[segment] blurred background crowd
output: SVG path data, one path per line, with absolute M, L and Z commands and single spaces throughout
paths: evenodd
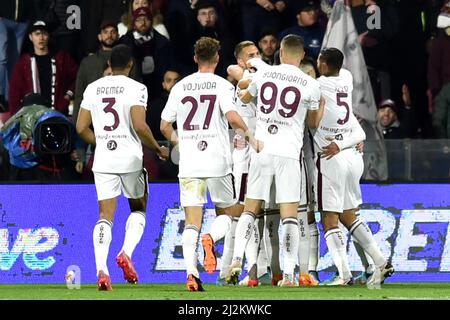
M 164 143 L 164 138 L 159 130 L 160 115 L 173 85 L 185 76 L 196 71 L 193 55 L 194 42 L 203 36 L 217 38 L 221 44 L 220 61 L 216 73 L 227 78 L 227 66 L 236 63 L 233 47 L 242 40 L 251 40 L 260 48 L 263 59 L 271 65 L 275 62 L 279 43 L 283 36 L 292 33 L 303 36 L 307 56 L 315 62 L 320 52 L 334 0 L 89 0 L 3 0 L 0 9 L 0 116 L 2 131 L 0 179 L 6 181 L 91 181 L 92 148 L 81 143 L 73 130 L 84 91 L 88 84 L 110 73 L 107 63 L 112 47 L 120 42 L 133 48 L 135 66 L 130 76 L 146 85 L 149 93 L 147 121 L 156 139 Z M 450 180 L 450 14 L 450 0 L 353 0 L 348 1 L 377 105 L 377 128 L 385 139 L 390 173 L 382 180 Z M 178 168 L 173 162 L 163 163 L 145 149 L 145 165 L 153 179 L 176 180 Z M 369 28 L 367 21 L 378 9 L 380 16 L 380 28 Z

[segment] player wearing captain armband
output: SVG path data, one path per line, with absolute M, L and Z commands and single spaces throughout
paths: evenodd
M 316 198 L 321 217 L 327 245 L 338 271 L 338 275 L 326 285 L 348 285 L 353 283 L 346 250 L 346 240 L 338 225 L 339 220 L 348 229 L 353 237 L 373 260 L 376 267 L 374 273 L 367 283 L 375 286 L 381 284 L 385 278 L 391 275 L 394 271 L 391 265 L 382 255 L 369 228 L 361 220 L 356 217 L 356 213 L 362 202 L 359 181 L 363 173 L 364 165 L 361 153 L 356 149 L 356 145 L 365 139 L 365 134 L 353 113 L 352 104 L 353 79 L 351 73 L 341 68 L 343 63 L 344 56 L 337 48 L 327 48 L 322 51 L 318 61 L 319 72 L 323 75 L 318 79 L 322 95 L 325 100 L 325 108 L 323 117 L 318 127 L 313 133 L 315 149 L 316 173 Z

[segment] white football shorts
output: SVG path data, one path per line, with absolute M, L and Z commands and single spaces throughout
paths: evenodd
M 148 193 L 148 174 L 145 168 L 139 171 L 128 173 L 106 173 L 94 172 L 94 177 L 97 194 L 99 201 L 114 198 L 118 196 L 123 192 L 125 197 L 131 199 L 138 199 L 143 197 L 145 193 Z
M 223 177 L 205 178 L 180 178 L 180 201 L 182 207 L 201 206 L 207 202 L 206 192 L 208 191 L 212 201 L 217 207 L 222 208 L 230 207 L 238 202 L 234 181 L 234 177 L 231 173 Z
M 284 203 L 300 202 L 301 177 L 299 160 L 271 155 L 264 153 L 253 153 L 251 159 L 248 181 L 247 197 L 253 199 L 262 200 L 270 204 L 270 193 L 272 181 L 275 183 L 275 201 L 277 204 Z
M 345 210 L 357 208 L 362 202 L 361 191 L 359 182 L 364 170 L 364 165 L 362 155 L 357 151 L 353 149 L 345 149 L 329 160 L 316 156 L 317 183 L 316 192 L 317 205 L 319 211 L 324 211 L 341 213 Z

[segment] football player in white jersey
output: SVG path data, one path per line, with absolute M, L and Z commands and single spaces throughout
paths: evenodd
M 280 212 L 282 221 L 283 247 L 283 279 L 278 283 L 282 286 L 293 286 L 297 284 L 294 274 L 294 270 L 297 263 L 298 253 L 299 230 L 297 216 L 297 211 L 300 199 L 300 186 L 301 182 L 300 165 L 300 155 L 302 146 L 304 126 L 306 118 L 311 128 L 315 128 L 318 124 L 323 113 L 323 106 L 321 102 L 319 83 L 304 73 L 298 68 L 304 55 L 304 43 L 302 38 L 296 35 L 288 35 L 281 40 L 280 57 L 282 64 L 278 66 L 270 66 L 256 73 L 248 89 L 242 91 L 240 98 L 244 103 L 258 97 L 256 138 L 263 143 L 262 151 L 252 155 L 249 173 L 247 194 L 244 211 L 239 220 L 236 230 L 236 236 L 233 260 L 227 280 L 231 283 L 235 282 L 242 271 L 242 260 L 243 252 L 256 216 L 260 214 L 262 201 L 269 202 L 271 182 L 275 180 L 276 203 L 280 204 Z
M 131 49 L 124 45 L 118 45 L 112 51 L 109 64 L 112 70 L 112 75 L 100 79 L 90 84 L 85 90 L 76 126 L 78 134 L 87 143 L 96 146 L 93 169 L 99 204 L 100 216 L 93 233 L 94 248 L 98 280 L 98 289 L 108 291 L 112 289 L 107 263 L 109 248 L 112 238 L 111 231 L 118 198 L 122 191 L 128 199 L 131 212 L 126 224 L 126 231 L 123 247 L 116 259 L 117 263 L 123 270 L 125 279 L 130 283 L 137 283 L 138 277 L 131 260 L 132 254 L 142 236 L 145 224 L 148 189 L 147 174 L 143 166 L 143 158 L 142 143 L 158 154 L 161 159 L 168 159 L 168 149 L 159 146 L 145 120 L 147 101 L 147 88 L 142 84 L 127 77 L 133 65 Z M 92 123 L 94 130 L 89 129 Z
M 195 54 L 194 58 L 198 65 L 198 71 L 180 81 L 173 87 L 166 105 L 161 116 L 161 131 L 172 144 L 179 146 L 180 155 L 179 168 L 180 192 L 180 201 L 186 215 L 185 226 L 182 238 L 183 246 L 183 254 L 187 269 L 187 287 L 189 291 L 204 291 L 197 268 L 197 244 L 202 222 L 203 204 L 207 202 L 206 191 L 210 193 L 211 199 L 215 205 L 218 216 L 212 224 L 210 232 L 202 237 L 202 244 L 205 251 L 204 265 L 206 272 L 211 273 L 215 271 L 217 262 L 214 251 L 214 243 L 223 238 L 230 228 L 233 216 L 240 216 L 240 211 L 237 205 L 238 200 L 234 184 L 232 170 L 232 159 L 228 123 L 235 129 L 242 130 L 241 134 L 249 140 L 253 137 L 242 119 L 237 112 L 234 102 L 234 86 L 226 80 L 214 74 L 219 60 L 218 52 L 220 48 L 219 42 L 213 38 L 202 37 L 195 43 Z M 178 124 L 178 133 L 175 133 L 172 125 L 175 120 Z
M 346 251 L 346 241 L 338 225 L 339 221 L 343 224 L 374 261 L 376 268 L 367 284 L 378 285 L 394 272 L 393 268 L 383 256 L 376 243 L 370 230 L 361 220 L 357 219 L 355 213 L 362 202 L 361 193 L 359 182 L 363 172 L 364 165 L 361 153 L 356 149 L 356 145 L 365 139 L 365 134 L 353 113 L 352 104 L 353 79 L 351 73 L 342 68 L 344 57 L 341 51 L 335 48 L 326 48 L 321 53 L 318 60 L 318 67 L 322 76 L 318 79 L 321 91 L 325 101 L 325 109 L 323 117 L 318 127 L 313 134 L 316 152 L 317 181 L 316 196 L 318 207 L 320 212 L 327 245 L 339 274 L 333 281 L 326 284 L 331 285 L 345 285 L 353 283 Z
M 246 123 L 251 131 L 255 133 L 256 125 L 256 98 L 248 103 L 244 103 L 237 97 L 241 89 L 247 89 L 256 70 L 261 70 L 268 66 L 265 62 L 261 60 L 260 53 L 258 49 L 254 43 L 250 41 L 243 41 L 236 45 L 234 53 L 238 64 L 229 66 L 227 70 L 229 71 L 229 79 L 233 82 L 238 82 L 236 92 L 236 104 L 238 112 Z M 245 250 L 245 255 L 247 262 L 247 276 L 238 284 L 246 286 L 257 286 L 262 280 L 261 284 L 270 284 L 271 280 L 268 271 L 269 263 L 266 252 L 266 244 L 271 245 L 268 231 L 264 230 L 266 218 L 270 219 L 279 220 L 279 211 L 275 210 L 277 214 L 273 215 L 271 210 L 271 215 L 258 217 L 256 222 L 250 239 Z M 254 152 L 243 139 L 240 135 L 236 135 L 234 139 L 233 160 L 233 173 L 235 177 L 236 190 L 238 191 L 241 208 L 243 211 L 247 185 L 247 179 L 251 153 Z M 225 259 L 222 260 L 222 265 L 226 268 L 222 268 L 220 283 L 225 282 L 225 277 L 228 272 L 227 268 L 231 263 L 231 259 L 233 254 L 231 245 L 234 247 L 234 239 L 230 245 L 226 236 L 225 240 L 224 253 Z M 275 270 L 275 276 L 280 275 L 276 282 L 281 278 L 281 271 L 276 272 L 279 268 L 278 256 L 270 261 L 273 265 L 272 270 Z M 265 208 L 266 212 L 275 204 L 266 203 Z M 270 234 L 278 236 L 278 232 Z M 235 226 L 231 230 L 235 232 Z M 234 238 L 234 232 L 230 236 Z M 231 246 L 231 250 L 227 249 Z M 279 222 L 276 225 L 278 228 Z M 271 226 L 276 224 L 272 223 Z
M 306 125 L 304 136 L 302 151 L 302 179 L 304 179 L 302 186 L 305 189 L 303 193 L 302 200 L 299 207 L 299 227 L 304 229 L 305 237 L 300 234 L 299 251 L 299 264 L 305 264 L 300 267 L 299 285 L 313 286 L 318 285 L 318 276 L 317 269 L 319 258 L 319 240 L 320 234 L 315 219 L 316 203 L 314 197 L 314 172 L 315 168 L 314 161 L 314 149 L 312 136 L 308 127 Z M 317 63 L 312 58 L 305 57 L 301 62 L 300 69 L 316 80 L 318 74 Z M 308 273 L 301 272 L 306 269 Z M 307 222 L 308 227 L 305 226 Z M 302 223 L 305 225 L 300 225 Z

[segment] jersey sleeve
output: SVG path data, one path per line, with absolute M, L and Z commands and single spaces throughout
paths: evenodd
M 310 96 L 305 99 L 304 104 L 308 110 L 315 110 L 319 109 L 321 95 L 320 86 L 319 82 L 318 82 L 314 80 L 311 87 Z
M 136 93 L 131 97 L 129 98 L 131 99 L 130 104 L 132 106 L 143 106 L 147 109 L 148 93 L 147 88 L 144 84 L 136 89 Z
M 256 58 L 252 58 L 247 61 L 248 64 L 253 67 L 257 70 L 260 71 L 267 68 L 269 65 L 266 63 L 260 58 L 254 57 Z
M 174 88 L 172 88 L 171 92 L 170 92 L 168 100 L 161 114 L 161 119 L 168 122 L 172 123 L 176 121 L 177 115 L 176 103 L 176 99 L 175 95 L 176 95 Z
M 219 106 L 223 114 L 225 114 L 230 111 L 237 111 L 234 101 L 235 88 L 230 83 L 226 82 L 218 98 Z
M 91 86 L 88 86 L 85 90 L 83 94 L 83 97 L 80 107 L 87 110 L 92 111 L 93 106 L 92 105 L 92 101 L 90 93 L 91 89 L 90 91 Z
M 258 78 L 257 74 L 254 74 L 254 75 L 251 82 L 250 83 L 248 89 L 249 93 L 254 97 L 256 97 L 258 93 L 258 85 L 257 87 Z
M 347 137 L 342 140 L 334 140 L 334 141 L 338 146 L 340 150 L 346 149 L 347 148 L 352 147 L 365 140 L 366 139 L 366 135 L 360 124 L 356 117 L 352 112 L 349 119 L 349 123 L 351 127 L 351 132 L 350 136 Z

